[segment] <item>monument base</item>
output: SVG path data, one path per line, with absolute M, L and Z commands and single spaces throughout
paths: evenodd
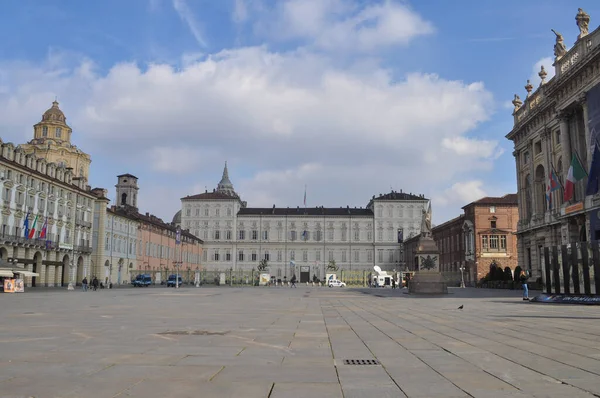
M 408 290 L 408 294 L 448 294 L 448 287 L 446 281 L 440 272 L 419 271 L 411 279 L 409 283 Z

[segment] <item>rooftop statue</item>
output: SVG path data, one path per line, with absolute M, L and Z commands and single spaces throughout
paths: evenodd
M 576 19 L 576 23 L 580 31 L 578 38 L 579 39 L 583 38 L 585 36 L 589 33 L 588 29 L 590 20 L 590 16 L 581 8 L 579 8 L 578 13 L 575 18 Z
M 429 201 L 426 207 L 423 208 L 422 212 L 421 235 L 423 237 L 432 237 L 431 214 L 431 202 Z
M 562 35 L 554 30 L 555 29 L 551 29 L 554 33 L 556 36 L 556 42 L 554 46 L 554 54 L 557 60 L 563 56 L 567 53 L 567 49 L 564 43 L 564 39 Z

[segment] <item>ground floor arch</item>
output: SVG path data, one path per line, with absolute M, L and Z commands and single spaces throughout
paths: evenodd
M 71 271 L 70 263 L 70 259 L 69 255 L 65 254 L 62 260 L 62 272 L 61 285 L 64 286 L 68 284 L 70 280 L 70 269 Z
M 76 273 L 77 277 L 75 282 L 78 284 L 83 280 L 84 274 L 84 260 L 82 256 L 79 256 L 77 260 L 77 269 Z
M 46 266 L 42 264 L 42 253 L 38 251 L 34 254 L 32 268 L 32 272 L 37 273 L 40 275 L 39 277 L 33 276 L 31 280 L 31 286 L 35 287 L 37 285 L 41 284 L 46 283 L 46 287 L 49 283 L 49 276 L 47 272 L 44 273 Z M 45 283 L 42 278 L 47 279 Z

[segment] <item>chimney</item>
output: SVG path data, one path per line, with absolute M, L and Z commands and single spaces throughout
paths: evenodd
M 147 212 L 145 213 L 146 217 L 149 217 L 150 216 L 149 212 Z

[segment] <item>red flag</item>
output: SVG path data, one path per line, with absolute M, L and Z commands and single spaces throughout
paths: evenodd
M 47 216 L 46 218 L 43 225 L 42 229 L 40 233 L 40 239 L 44 239 L 46 237 L 47 229 Z

